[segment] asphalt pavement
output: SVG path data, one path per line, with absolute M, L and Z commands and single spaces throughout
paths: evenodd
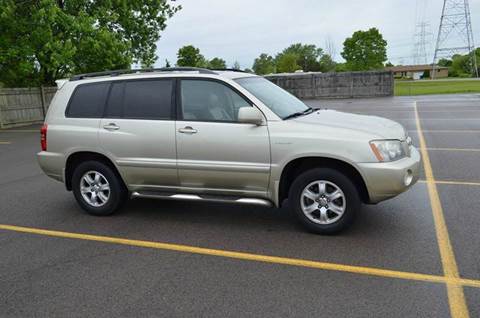
M 480 95 L 450 95 L 394 98 L 306 101 L 309 105 L 390 118 L 404 124 L 418 147 L 423 140 L 429 159 L 428 167 L 422 170 L 421 181 L 408 191 L 393 199 L 373 206 L 364 206 L 352 228 L 336 236 L 319 236 L 305 232 L 288 210 L 220 204 L 146 200 L 132 200 L 116 215 L 109 217 L 95 217 L 84 214 L 62 184 L 46 177 L 36 163 L 35 154 L 39 149 L 38 125 L 0 131 L 0 317 L 358 317 L 458 317 L 463 305 L 471 317 L 480 317 L 480 150 Z

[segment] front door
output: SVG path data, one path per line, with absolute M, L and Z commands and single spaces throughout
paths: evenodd
M 157 188 L 168 188 L 178 186 L 178 178 L 176 166 L 175 123 L 173 119 L 174 109 L 174 98 L 172 98 L 174 90 L 174 79 L 149 79 L 147 80 L 134 80 L 113 82 L 108 99 L 104 117 L 101 121 L 99 137 L 101 146 L 116 163 L 123 177 L 132 189 L 148 187 Z
M 180 106 L 176 128 L 178 169 L 180 185 L 186 191 L 198 190 L 210 192 L 230 193 L 234 195 L 254 195 L 263 196 L 267 190 L 270 173 L 270 150 L 268 130 L 266 124 L 260 126 L 237 122 L 238 109 L 242 107 L 254 107 L 249 101 L 227 84 L 218 81 L 205 79 L 181 79 L 180 86 L 179 102 Z

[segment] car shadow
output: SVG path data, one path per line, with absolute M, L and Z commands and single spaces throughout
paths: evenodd
M 295 214 L 290 210 L 288 201 L 285 201 L 281 208 L 269 208 L 251 205 L 246 205 L 222 203 L 145 199 L 136 199 L 129 201 L 116 217 L 142 223 L 151 223 L 174 224 L 179 227 L 180 223 L 189 228 L 205 225 L 209 227 L 223 227 L 229 229 L 240 229 L 244 228 L 250 231 L 255 230 L 273 232 L 286 232 L 297 233 L 306 231 L 297 220 Z M 344 235 L 360 235 L 391 223 L 382 214 L 378 212 L 378 208 L 373 208 L 364 205 L 357 213 L 354 223 L 347 229 L 339 234 Z

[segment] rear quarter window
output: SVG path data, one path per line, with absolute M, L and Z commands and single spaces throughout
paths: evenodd
M 79 85 L 75 90 L 69 102 L 66 112 L 66 117 L 81 118 L 100 118 L 102 117 L 110 83 L 106 82 L 107 83 L 96 83 Z

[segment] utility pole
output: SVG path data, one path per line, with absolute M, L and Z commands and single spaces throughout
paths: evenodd
M 450 58 L 456 54 L 471 54 L 470 63 L 472 74 L 476 77 L 478 77 L 478 70 L 475 52 L 475 48 L 472 29 L 469 5 L 468 0 L 444 0 L 437 38 L 435 51 L 432 66 L 432 78 L 435 78 L 436 72 L 436 64 L 440 58 Z

